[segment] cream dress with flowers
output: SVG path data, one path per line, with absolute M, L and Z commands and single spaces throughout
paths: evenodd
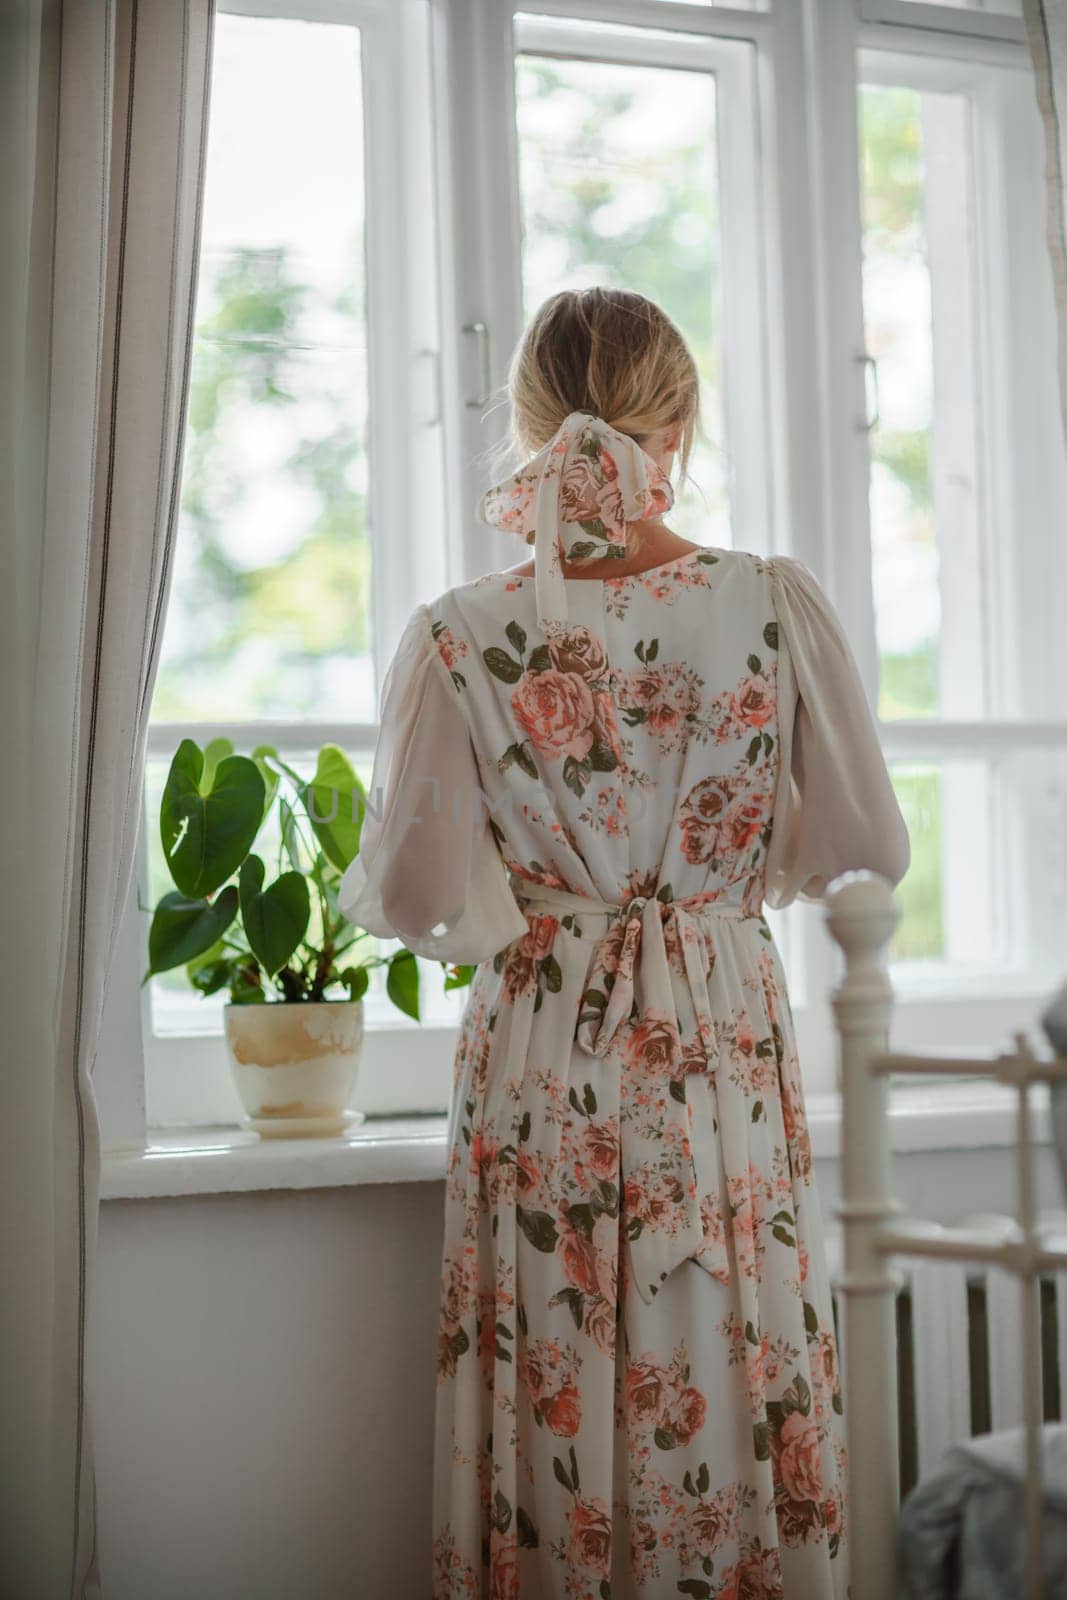
M 567 628 L 539 630 L 532 579 L 499 572 L 452 590 L 413 615 L 387 679 L 374 780 L 385 809 L 367 820 L 361 862 L 344 883 L 342 903 L 356 922 L 444 960 L 479 963 L 461 1027 L 450 1112 L 438 1355 L 432 1554 L 433 1600 L 663 1600 L 679 1594 L 733 1600 L 820 1600 L 847 1595 L 843 1423 L 832 1309 L 793 1025 L 781 961 L 762 908 L 819 896 L 836 872 L 866 865 L 898 882 L 908 863 L 908 843 L 853 658 L 832 609 L 807 567 L 793 560 L 704 547 L 633 578 L 566 580 Z

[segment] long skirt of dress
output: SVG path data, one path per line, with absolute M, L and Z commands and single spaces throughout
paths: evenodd
M 685 1095 L 694 1168 L 701 1183 L 705 1247 L 672 1270 L 649 1303 L 636 1293 L 619 1206 L 620 1073 L 633 1069 L 633 1053 L 592 1057 L 572 1037 L 588 969 L 588 942 L 535 921 L 502 965 L 483 964 L 476 976 L 461 1030 L 450 1120 L 436 1405 L 433 1522 L 433 1600 L 661 1600 L 681 1594 L 717 1600 L 842 1600 L 847 1595 L 843 1416 L 831 1300 L 791 1014 L 776 946 L 741 929 L 708 976 L 719 1045 L 716 1068 L 686 1072 Z M 684 1047 L 690 1022 L 679 992 L 678 1021 Z M 657 1206 L 654 1182 L 639 1203 Z

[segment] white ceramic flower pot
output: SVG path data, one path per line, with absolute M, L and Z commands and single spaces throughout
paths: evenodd
M 246 1125 L 264 1137 L 332 1136 L 343 1132 L 346 1126 L 363 1120 L 363 1114 L 349 1109 L 359 1063 L 363 1033 L 363 1003 L 354 1001 L 245 1004 L 224 1006 L 225 1035 L 236 1089 L 247 1114 Z

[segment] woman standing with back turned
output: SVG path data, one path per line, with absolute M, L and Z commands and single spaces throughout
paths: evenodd
M 344 910 L 371 933 L 399 935 L 420 954 L 478 966 L 461 1029 L 450 1114 L 437 1385 L 432 1586 L 434 1600 L 663 1600 L 681 1594 L 733 1600 L 826 1600 L 847 1595 L 842 1408 L 830 1295 L 791 1012 L 781 962 L 761 907 L 819 895 L 839 871 L 868 866 L 899 882 L 910 847 L 852 655 L 824 593 L 799 561 L 690 544 L 664 527 L 676 454 L 684 471 L 697 426 L 697 369 L 676 327 L 638 294 L 593 288 L 550 298 L 524 333 L 509 374 L 514 438 L 531 461 L 482 500 L 481 517 L 532 542 L 534 560 L 453 589 L 413 614 L 387 677 L 373 784 L 385 801 L 341 890 Z

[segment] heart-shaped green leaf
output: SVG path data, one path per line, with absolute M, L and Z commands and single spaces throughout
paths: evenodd
M 411 951 L 403 949 L 396 952 L 389 960 L 387 974 L 386 986 L 389 997 L 400 1010 L 415 1020 L 419 1021 L 419 976 L 416 960 Z
M 348 966 L 339 975 L 339 980 L 349 990 L 349 998 L 354 1001 L 360 1000 L 366 992 L 369 982 L 369 973 L 367 967 L 360 967 Z
M 213 892 L 230 877 L 247 855 L 262 820 L 264 807 L 264 782 L 254 762 L 243 756 L 224 756 L 211 773 L 210 786 L 205 788 L 205 758 L 194 740 L 183 740 L 173 759 L 161 803 L 160 825 L 163 848 L 173 879 L 182 896 L 194 901 Z
M 188 963 L 212 948 L 233 921 L 238 907 L 237 889 L 232 885 L 227 887 L 212 901 L 202 898 L 188 898 L 180 893 L 169 893 L 162 898 L 155 911 L 149 933 L 149 969 L 142 982 L 154 975 Z
M 301 790 L 301 797 L 311 825 L 332 865 L 343 872 L 358 853 L 365 801 L 365 792 L 346 755 L 337 745 L 327 744 L 320 749 L 314 779 Z
M 306 878 L 294 871 L 284 873 L 264 890 L 264 864 L 258 856 L 250 855 L 243 863 L 239 876 L 240 905 L 243 927 L 252 952 L 269 976 L 273 977 L 289 960 L 307 932 L 310 915 L 310 902 Z

